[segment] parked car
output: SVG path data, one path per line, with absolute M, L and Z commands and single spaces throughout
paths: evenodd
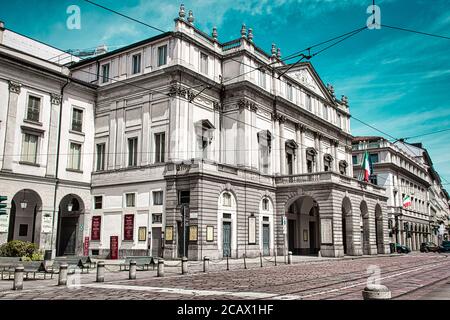
M 398 253 L 409 253 L 411 252 L 410 248 L 404 245 L 398 244 L 400 243 L 395 243 L 395 251 Z
M 421 244 L 420 249 L 421 252 L 442 252 L 443 247 L 441 246 L 439 246 L 432 242 L 425 242 Z
M 450 252 L 450 242 L 448 239 L 447 241 L 443 241 L 441 247 L 441 252 Z

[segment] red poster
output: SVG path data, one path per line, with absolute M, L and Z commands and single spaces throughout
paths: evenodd
M 110 259 L 117 260 L 118 258 L 118 236 L 111 236 L 110 239 Z
M 90 237 L 86 236 L 84 242 L 84 256 L 88 256 L 89 254 L 89 238 Z
M 133 241 L 134 231 L 134 215 L 132 214 L 128 214 L 124 216 L 124 240 L 127 241 Z
M 100 239 L 101 221 L 101 216 L 93 216 L 92 219 L 91 238 L 92 241 L 99 241 Z

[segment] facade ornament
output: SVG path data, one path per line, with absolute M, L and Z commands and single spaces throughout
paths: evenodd
M 253 42 L 253 32 L 252 28 L 249 28 L 248 31 L 248 35 L 247 37 L 250 42 Z
M 348 97 L 344 95 L 343 94 L 341 100 L 343 104 L 347 106 L 348 104 Z
M 277 120 L 281 123 L 285 123 L 287 118 L 285 117 L 287 116 L 282 115 L 278 115 L 278 119 Z
M 295 126 L 296 130 L 301 131 L 299 132 L 304 132 L 306 129 L 304 125 L 300 123 L 296 123 Z
M 215 41 L 217 41 L 218 36 L 217 27 L 214 26 L 212 32 L 212 36 Z
M 242 24 L 241 31 L 241 37 L 244 38 L 246 37 L 246 25 L 244 24 Z
M 214 110 L 218 111 L 222 111 L 223 109 L 223 108 L 220 102 L 215 101 L 214 100 L 213 105 Z
M 280 59 L 281 59 L 281 50 L 279 47 L 277 50 L 277 58 Z
M 180 5 L 179 16 L 180 20 L 184 20 L 184 19 L 186 15 L 185 11 L 185 7 L 184 4 L 182 4 Z
M 186 99 L 190 101 L 192 101 L 195 96 L 195 94 L 189 89 L 182 87 L 179 85 L 172 85 L 169 90 L 169 91 L 168 95 L 172 97 L 173 96 L 179 96 Z
M 52 93 L 51 96 L 51 104 L 53 105 L 57 105 L 61 104 L 62 99 L 61 95 Z
M 188 17 L 188 22 L 191 24 L 193 24 L 195 20 L 192 10 L 189 10 Z
M 334 86 L 330 84 L 327 84 L 327 88 L 329 92 L 332 96 L 333 97 L 335 97 L 335 93 Z
M 272 57 L 275 57 L 276 55 L 277 49 L 276 51 L 276 46 L 273 42 L 272 45 L 271 51 Z
M 244 109 L 244 108 L 249 110 L 255 112 L 258 110 L 256 103 L 249 101 L 245 99 L 240 99 L 237 104 L 238 108 L 240 109 Z
M 9 91 L 13 93 L 20 94 L 21 90 L 21 86 L 23 86 L 19 83 L 14 81 L 9 81 Z

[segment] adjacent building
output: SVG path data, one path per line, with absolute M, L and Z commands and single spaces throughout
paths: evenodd
M 353 138 L 353 158 L 354 174 L 356 178 L 360 172 L 363 154 L 367 151 L 373 166 L 374 172 L 370 179 L 372 183 L 385 188 L 388 196 L 389 228 L 390 241 L 409 246 L 413 250 L 419 250 L 422 242 L 431 241 L 435 243 L 440 243 L 448 237 L 448 218 L 450 217 L 449 200 L 448 194 L 442 185 L 441 180 L 434 168 L 430 156 L 421 143 L 408 143 L 402 140 L 392 143 L 381 137 L 362 136 Z

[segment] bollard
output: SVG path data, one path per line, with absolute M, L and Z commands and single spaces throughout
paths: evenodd
M 227 265 L 227 269 L 225 270 L 229 271 L 229 255 L 227 255 L 226 258 Z
M 182 260 L 182 274 L 187 274 L 188 272 L 188 259 L 187 257 L 183 257 Z
M 275 262 L 275 266 L 277 266 L 277 255 L 275 252 L 274 258 Z
M 260 266 L 262 269 L 263 265 L 262 255 L 260 251 Z
M 22 290 L 23 288 L 24 269 L 24 267 L 22 266 L 17 266 L 15 269 L 14 273 L 14 277 L 13 290 Z
M 105 264 L 103 261 L 101 261 L 97 263 L 97 273 L 96 282 L 104 282 Z
M 387 300 L 391 299 L 391 292 L 386 286 L 382 285 L 372 284 L 368 284 L 364 289 L 362 292 L 363 298 L 365 300 Z
M 157 276 L 158 277 L 164 277 L 164 261 L 163 259 L 159 259 L 158 261 Z
M 129 271 L 129 279 L 131 280 L 135 280 L 136 278 L 136 270 L 137 272 L 136 262 L 135 260 L 131 260 L 130 262 Z
M 205 273 L 209 271 L 209 262 L 210 258 L 206 256 L 205 255 L 203 262 L 203 272 L 205 272 Z
M 244 252 L 243 256 L 244 262 L 244 269 L 247 269 L 246 259 L 246 255 Z
M 60 266 L 59 271 L 58 286 L 63 286 L 67 285 L 68 269 L 68 265 L 69 264 L 65 263 L 61 265 Z
M 292 253 L 290 250 L 288 253 L 288 264 L 292 264 Z

